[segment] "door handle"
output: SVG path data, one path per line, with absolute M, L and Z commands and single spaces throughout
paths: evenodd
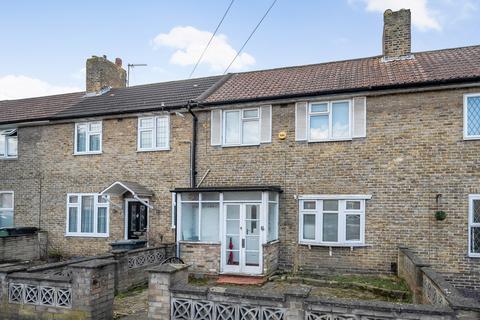
M 242 239 L 242 248 L 245 248 L 245 239 Z

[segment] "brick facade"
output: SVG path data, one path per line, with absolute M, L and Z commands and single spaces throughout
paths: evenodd
M 210 112 L 197 110 L 199 120 L 197 162 L 198 177 L 202 177 L 210 169 L 201 186 L 280 185 L 284 191 L 280 197 L 280 220 L 278 265 L 284 268 L 372 272 L 391 272 L 392 263 L 397 262 L 397 245 L 407 245 L 426 261 L 446 273 L 470 275 L 474 284 L 479 282 L 480 264 L 478 259 L 467 258 L 468 194 L 479 193 L 478 152 L 480 141 L 464 141 L 462 136 L 463 120 L 463 93 L 480 92 L 477 88 L 368 96 L 367 101 L 367 137 L 341 142 L 308 143 L 295 141 L 295 109 L 293 103 L 273 106 L 272 127 L 272 143 L 249 147 L 222 148 L 210 146 Z M 182 117 L 171 115 L 171 147 L 169 151 L 136 152 L 137 118 L 103 119 L 103 151 L 101 155 L 73 156 L 74 123 L 60 123 L 19 129 L 19 160 L 1 162 L 0 173 L 2 188 L 15 191 L 15 224 L 39 226 L 48 231 L 51 247 L 72 255 L 92 254 L 108 251 L 110 241 L 123 238 L 124 219 L 121 209 L 110 207 L 110 238 L 65 237 L 66 219 L 66 194 L 72 192 L 98 192 L 117 180 L 136 181 L 154 192 L 155 196 L 150 200 L 155 209 L 150 211 L 150 239 L 154 244 L 174 241 L 174 233 L 171 227 L 171 188 L 189 186 L 189 141 L 191 137 L 191 120 L 189 115 Z M 298 244 L 298 206 L 294 196 L 303 194 L 372 194 L 366 205 L 366 248 L 332 248 L 306 246 Z M 443 194 L 441 209 L 447 212 L 447 220 L 439 222 L 434 219 L 436 194 Z M 209 251 L 207 270 L 214 269 L 214 251 Z M 281 130 L 288 134 L 284 141 L 276 137 Z M 122 199 L 112 199 L 116 203 L 122 206 Z M 199 245 L 191 245 L 192 252 Z

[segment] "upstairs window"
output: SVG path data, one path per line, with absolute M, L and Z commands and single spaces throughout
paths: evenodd
M 211 110 L 211 144 L 227 147 L 238 146 L 248 146 L 259 145 L 262 143 L 271 143 L 271 131 L 272 123 L 271 119 L 272 115 L 272 107 L 269 105 L 264 106 L 240 109 L 230 109 L 226 110 L 218 109 Z
M 480 194 L 470 195 L 469 198 L 469 246 L 468 244 L 469 252 L 469 256 L 474 257 L 480 257 Z
M 138 119 L 138 151 L 146 151 L 169 150 L 169 116 L 157 116 L 155 117 L 143 117 Z
M 314 103 L 309 104 L 308 124 L 309 122 L 308 140 L 313 142 L 315 141 L 338 140 L 352 139 L 351 130 L 351 111 L 350 100 L 342 101 Z
M 108 201 L 98 194 L 67 194 L 67 236 L 105 237 L 108 237 L 108 225 L 109 219 L 108 212 L 109 206 Z
M 97 121 L 93 122 L 75 123 L 75 154 L 92 154 L 101 153 L 102 149 L 102 121 Z
M 14 225 L 13 221 L 14 207 L 14 193 L 10 191 L 0 191 L 0 228 L 11 227 L 15 226 Z
M 464 139 L 480 139 L 480 94 L 470 94 L 464 96 Z
M 260 142 L 260 119 L 258 107 L 253 109 L 233 110 L 224 111 L 224 145 L 258 145 Z
M 351 199 L 333 196 L 329 196 L 324 198 L 307 197 L 300 200 L 300 222 L 299 239 L 300 243 L 316 245 L 349 246 L 364 244 L 365 232 L 365 199 L 370 198 L 367 196 L 360 196 L 352 197 Z
M 17 157 L 17 153 L 18 137 L 17 129 L 9 129 L 5 130 L 0 130 L 0 159 L 16 158 Z

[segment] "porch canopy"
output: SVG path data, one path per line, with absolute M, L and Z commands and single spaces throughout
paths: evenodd
M 120 181 L 116 181 L 100 193 L 102 195 L 107 195 L 120 196 L 126 193 L 126 192 L 130 192 L 134 198 L 149 197 L 153 197 L 153 192 L 141 185 L 135 182 Z

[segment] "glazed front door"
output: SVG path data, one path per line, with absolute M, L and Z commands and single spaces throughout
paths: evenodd
M 224 254 L 223 255 L 222 268 L 224 273 L 261 274 L 261 258 L 262 260 L 260 229 L 260 204 L 253 203 L 231 204 L 225 204 L 224 211 L 225 217 L 224 232 L 224 236 L 222 240 Z
M 127 206 L 128 210 L 127 221 L 127 239 L 137 239 L 142 238 L 145 234 L 147 230 L 148 217 L 147 214 L 147 206 L 137 201 L 129 201 Z

